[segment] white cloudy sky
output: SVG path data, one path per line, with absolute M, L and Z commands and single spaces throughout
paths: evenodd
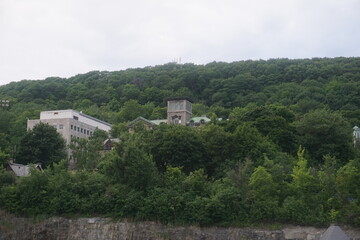
M 224 61 L 229 62 L 250 59 L 328 57 L 347 56 L 360 56 L 360 0 L 141 0 L 0 0 L 0 85 L 24 79 L 42 79 L 52 76 L 68 77 L 94 70 L 119 70 L 130 68 L 159 65 L 181 58 L 182 63 L 204 64 L 214 61 Z

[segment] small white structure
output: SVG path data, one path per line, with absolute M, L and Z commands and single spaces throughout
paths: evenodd
M 353 139 L 354 147 L 360 147 L 359 145 L 360 141 L 360 128 L 356 126 L 354 126 L 353 129 Z

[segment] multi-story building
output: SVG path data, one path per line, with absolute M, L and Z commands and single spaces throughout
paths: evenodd
M 30 130 L 37 124 L 41 122 L 46 123 L 56 128 L 58 133 L 62 135 L 68 145 L 70 144 L 72 139 L 75 138 L 77 139 L 84 138 L 86 139 L 93 135 L 95 129 L 105 130 L 103 131 L 109 132 L 112 126 L 108 123 L 95 118 L 77 111 L 69 109 L 71 110 L 64 110 L 44 111 L 40 113 L 40 119 L 27 121 L 27 129 Z M 68 151 L 69 158 L 72 152 Z

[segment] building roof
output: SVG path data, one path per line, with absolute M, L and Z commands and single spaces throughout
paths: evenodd
M 101 120 L 88 115 L 81 112 L 79 112 L 79 116 L 80 115 L 84 117 L 88 118 L 92 120 L 108 126 L 110 127 L 112 126 L 111 124 Z
M 212 121 L 210 119 L 204 116 L 205 117 L 194 117 L 190 119 L 189 119 L 187 123 L 190 123 L 192 121 L 195 123 L 200 123 L 202 119 L 203 121 L 204 119 L 205 123 Z
M 182 100 L 186 100 L 192 103 L 193 103 L 193 100 L 191 98 L 187 97 L 171 97 L 173 98 L 168 98 L 164 100 L 169 101 Z
M 103 144 L 105 144 L 109 142 L 116 143 L 120 142 L 120 139 L 118 138 L 106 138 L 108 139 L 104 140 Z
M 30 165 L 26 165 L 14 163 L 9 163 L 9 168 L 14 172 L 16 176 L 26 176 L 30 175 L 30 170 L 32 169 L 39 168 L 41 171 L 42 169 L 40 164 Z
M 331 225 L 324 233 L 321 237 L 320 240 L 350 240 L 350 238 L 344 233 L 340 227 L 335 225 Z
M 129 127 L 130 127 L 136 123 L 136 122 L 141 121 L 142 121 L 149 124 L 150 125 L 154 125 L 156 124 L 151 121 L 145 118 L 140 116 L 141 117 L 138 117 L 126 125 Z
M 151 122 L 157 125 L 159 125 L 163 123 L 167 124 L 165 123 L 167 123 L 167 119 L 162 119 L 158 120 L 150 120 Z

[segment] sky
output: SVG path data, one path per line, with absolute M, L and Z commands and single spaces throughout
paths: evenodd
M 104 71 L 114 71 L 140 67 L 160 65 L 174 61 L 185 63 L 204 64 L 215 61 L 229 62 L 252 59 L 288 58 L 293 59 L 319 57 L 360 57 L 360 0 L 215 0 L 59 0 L 0 0 L 0 85 L 22 80 L 40 80 L 49 77 L 60 77 L 65 78 L 95 70 Z

